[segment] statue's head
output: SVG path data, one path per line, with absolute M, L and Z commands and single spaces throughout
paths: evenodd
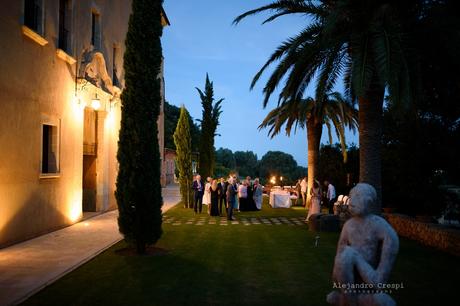
M 349 204 L 349 210 L 352 216 L 364 216 L 369 214 L 370 207 L 372 207 L 377 199 L 377 195 L 376 191 L 374 187 L 366 183 L 359 183 L 351 190 L 349 196 L 350 197 Z

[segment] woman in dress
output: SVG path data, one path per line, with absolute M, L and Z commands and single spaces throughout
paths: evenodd
M 217 184 L 217 180 L 215 179 L 213 179 L 211 184 L 210 191 L 211 202 L 210 207 L 210 215 L 213 216 L 219 216 L 219 206 L 218 208 L 219 200 L 219 190 Z
M 259 184 L 259 180 L 257 177 L 254 181 L 253 194 L 253 198 L 257 210 L 261 210 L 262 209 L 263 193 L 263 186 Z
M 205 205 L 207 205 L 208 209 L 207 210 L 208 214 L 210 213 L 211 195 L 211 183 L 212 179 L 209 177 L 208 176 L 205 186 L 202 204 Z
M 238 189 L 241 184 L 238 178 L 234 176 L 234 183 L 236 187 L 235 197 L 234 208 L 238 213 L 240 210 L 240 206 L 238 194 Z
M 246 211 L 248 210 L 247 203 L 248 189 L 246 180 L 242 181 L 244 182 L 238 187 L 239 207 L 239 210 L 242 211 Z
M 313 181 L 313 186 L 310 191 L 311 198 L 311 202 L 310 206 L 308 210 L 307 221 L 308 221 L 311 215 L 320 213 L 320 212 L 321 190 L 317 181 Z

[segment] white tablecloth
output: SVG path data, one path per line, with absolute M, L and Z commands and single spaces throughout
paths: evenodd
M 291 201 L 290 194 L 287 192 L 277 191 L 275 192 L 270 192 L 269 204 L 274 208 L 290 208 L 292 203 Z

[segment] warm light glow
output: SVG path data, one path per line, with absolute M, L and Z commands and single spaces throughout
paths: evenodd
M 66 215 L 70 222 L 74 223 L 81 219 L 82 215 L 82 194 L 81 189 L 77 189 L 73 192 L 73 196 L 71 196 L 68 206 Z
M 276 183 L 276 176 L 273 176 L 270 181 L 273 185 L 274 184 Z
M 281 181 L 283 181 L 283 177 L 281 175 L 280 180 Z
M 69 93 L 70 108 L 72 112 L 73 116 L 74 124 L 75 128 L 80 128 L 80 127 L 83 122 L 85 103 L 83 98 L 79 95 L 72 92 L 73 93 Z
M 74 95 L 72 99 L 73 100 L 72 103 L 78 105 L 82 104 L 81 103 L 81 100 L 79 96 L 75 95 Z
M 87 227 L 90 225 L 88 222 L 84 222 L 84 226 Z
M 85 108 L 86 104 L 83 100 L 79 95 L 73 95 L 72 100 L 72 106 L 75 107 L 75 111 L 81 111 Z
M 99 99 L 95 98 L 96 99 L 92 99 L 91 103 L 91 107 L 95 110 L 97 110 L 101 107 L 101 103 Z
M 110 108 L 110 112 L 114 111 L 114 110 L 117 106 L 119 102 L 119 98 L 113 98 L 109 101 L 110 105 L 109 104 Z
M 115 117 L 114 110 L 111 109 L 106 118 L 105 123 L 107 128 L 113 128 L 115 123 Z
M 70 211 L 69 217 L 71 222 L 75 222 L 78 221 L 81 215 L 81 204 L 77 203 L 74 203 L 71 208 Z

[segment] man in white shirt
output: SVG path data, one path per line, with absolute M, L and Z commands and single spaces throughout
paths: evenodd
M 308 186 L 307 177 L 304 177 L 301 182 L 300 184 L 301 188 L 301 194 L 304 208 L 305 206 L 306 208 L 307 200 L 307 192 Z
M 333 214 L 334 203 L 336 202 L 336 191 L 334 186 L 327 180 L 326 181 L 325 179 L 324 184 L 327 188 L 327 194 L 326 196 L 328 201 L 329 213 L 332 214 Z

